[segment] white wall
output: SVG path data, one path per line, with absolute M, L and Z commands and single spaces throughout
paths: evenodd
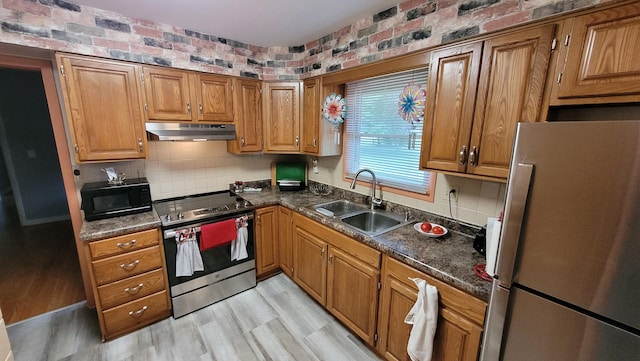
M 459 187 L 458 201 L 451 203 L 451 212 L 454 218 L 464 222 L 480 226 L 485 225 L 488 217 L 496 217 L 503 208 L 505 196 L 506 185 L 502 183 L 476 180 L 440 174 L 437 174 L 434 202 L 428 202 L 387 192 L 383 192 L 383 199 L 389 201 L 419 209 L 450 218 L 449 203 L 445 195 L 451 187 Z M 344 189 L 349 189 L 350 182 L 342 181 L 342 157 L 320 157 L 318 161 L 319 174 L 315 174 L 309 170 L 309 179 Z M 370 195 L 370 187 L 357 186 L 355 191 L 366 195 Z

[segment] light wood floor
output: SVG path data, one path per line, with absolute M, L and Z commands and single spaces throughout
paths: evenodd
M 347 330 L 287 277 L 281 274 L 260 282 L 256 288 L 249 290 L 178 319 L 169 318 L 137 331 L 108 342 L 102 343 L 95 311 L 85 307 L 83 303 L 55 312 L 9 326 L 7 330 L 16 361 L 47 360 L 119 361 L 124 360 L 182 361 L 199 360 L 249 361 L 256 360 L 325 360 L 330 361 L 381 360 L 362 341 Z
M 16 208 L 11 200 L 0 201 L 0 306 L 6 323 L 10 324 L 85 300 L 84 291 L 71 223 L 66 221 L 23 227 L 20 224 Z

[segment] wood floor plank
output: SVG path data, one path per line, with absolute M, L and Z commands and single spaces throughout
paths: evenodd
M 244 361 L 291 360 L 301 361 L 380 360 L 361 340 L 352 334 L 284 275 L 277 275 L 259 283 L 257 287 L 177 319 L 169 318 L 102 344 L 96 313 L 82 303 L 10 325 L 7 329 L 16 361 L 50 360 L 55 361 L 176 361 L 195 361 L 240 360 Z

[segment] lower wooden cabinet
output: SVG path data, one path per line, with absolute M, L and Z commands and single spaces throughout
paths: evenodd
M 374 345 L 375 339 L 376 312 L 378 305 L 378 295 L 380 268 L 380 252 L 369 247 L 334 230 L 297 213 L 294 213 L 293 255 L 294 269 L 294 281 L 368 344 Z
M 255 224 L 256 246 L 256 272 L 258 278 L 278 271 L 280 267 L 278 244 L 278 218 L 277 205 L 257 209 L 255 213 L 256 220 Z
M 90 273 L 102 335 L 105 341 L 135 330 L 169 316 L 172 310 L 169 297 L 164 252 L 158 228 L 121 236 L 88 242 L 85 248 L 86 257 L 91 265 Z
M 477 360 L 481 339 L 487 303 L 450 286 L 385 255 L 383 259 L 382 282 L 382 290 L 380 298 L 378 316 L 378 340 L 376 348 L 378 352 L 388 360 L 410 360 L 406 349 L 412 325 L 404 324 L 405 317 L 417 299 L 417 287 L 409 278 L 424 278 L 428 283 L 437 287 L 439 296 L 439 302 L 438 323 L 434 343 L 434 351 L 432 360 L 457 360 L 466 361 Z
M 291 210 L 283 206 L 278 206 L 278 243 L 280 263 L 280 267 L 285 274 L 293 279 L 294 266 L 293 268 L 293 214 Z

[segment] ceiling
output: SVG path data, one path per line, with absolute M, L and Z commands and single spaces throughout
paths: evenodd
M 179 0 L 68 0 L 73 3 L 115 12 L 130 17 L 144 19 L 258 46 L 299 46 L 320 38 L 364 18 L 399 4 L 402 0 Z

